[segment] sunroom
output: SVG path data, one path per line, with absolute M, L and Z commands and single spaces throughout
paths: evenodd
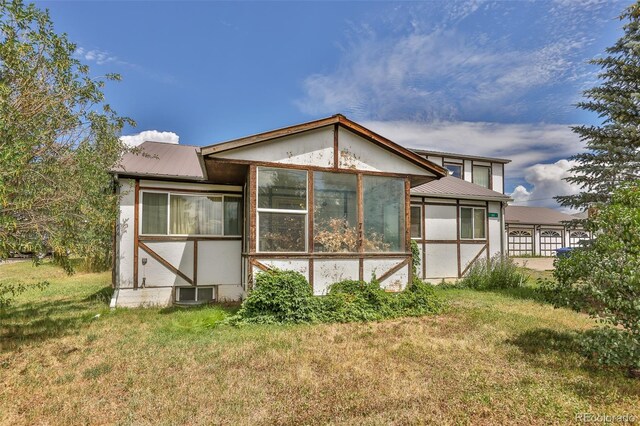
M 339 115 L 331 118 L 203 148 L 202 155 L 210 178 L 232 184 L 243 184 L 245 188 L 245 227 L 243 251 L 243 282 L 245 291 L 251 288 L 255 273 L 271 268 L 296 270 L 307 278 L 315 294 L 325 294 L 332 283 L 345 279 L 371 279 L 374 275 L 388 290 L 401 290 L 411 278 L 410 254 L 410 188 L 445 175 L 444 169 Z

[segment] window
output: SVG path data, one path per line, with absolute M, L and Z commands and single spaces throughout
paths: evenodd
M 208 302 L 214 300 L 214 291 L 213 287 L 177 287 L 177 300 L 183 302 Z
M 265 252 L 306 252 L 307 206 L 307 172 L 298 170 L 258 167 L 258 191 L 257 212 L 258 234 L 258 250 Z
M 460 207 L 460 225 L 461 229 L 460 234 L 461 239 L 486 239 L 486 212 L 485 208 Z
M 473 165 L 473 183 L 474 183 L 483 187 L 488 188 L 490 187 L 490 168 L 486 166 L 477 166 Z
M 174 235 L 223 235 L 222 208 L 222 196 L 209 196 L 172 194 L 170 198 L 170 233 Z
M 167 234 L 168 212 L 168 193 L 156 193 L 142 192 L 142 234 L 154 234 L 165 235 Z
M 242 235 L 243 215 L 243 205 L 241 197 L 224 197 L 224 231 L 226 235 Z
M 411 206 L 411 238 L 420 239 L 422 236 L 422 221 L 421 206 Z
M 358 202 L 357 191 L 357 177 L 353 174 L 322 172 L 314 172 L 313 176 L 314 184 L 314 242 L 314 250 L 318 252 L 358 252 L 358 238 L 357 231 L 358 215 L 357 206 Z
M 405 225 L 404 221 L 405 213 L 405 200 L 404 179 L 373 176 L 363 176 L 364 232 L 364 251 L 369 252 L 399 252 L 405 250 L 404 243 Z
M 242 232 L 242 198 L 238 196 L 224 195 L 208 195 L 152 192 L 142 191 L 141 231 L 142 235 L 177 235 L 240 236 Z
M 444 167 L 450 172 L 451 176 L 453 176 L 462 179 L 462 171 L 463 167 L 462 164 L 446 163 L 444 163 Z

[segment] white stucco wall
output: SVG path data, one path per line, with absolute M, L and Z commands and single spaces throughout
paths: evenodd
M 426 244 L 426 278 L 456 278 L 458 273 L 457 256 L 457 244 L 453 243 L 442 243 L 438 244 Z
M 358 280 L 359 276 L 359 259 L 314 259 L 314 276 L 313 291 L 315 295 L 322 295 L 326 294 L 330 285 L 343 280 Z
M 131 179 L 122 179 L 119 181 L 120 187 L 120 208 L 117 226 L 117 266 L 118 272 L 116 286 L 122 288 L 133 287 L 134 229 L 135 182 Z
M 374 273 L 378 278 L 405 260 L 403 259 L 365 259 L 363 263 L 363 279 L 366 281 L 370 281 Z M 406 286 L 409 279 L 409 266 L 405 266 L 381 282 L 381 287 L 393 291 L 402 291 Z
M 461 270 L 464 271 L 467 267 L 481 251 L 485 245 L 484 243 L 466 243 L 460 245 L 460 252 Z M 482 258 L 486 259 L 486 251 L 480 255 L 478 259 Z
M 228 158 L 242 160 L 281 163 L 285 164 L 312 165 L 320 167 L 332 167 L 334 162 L 333 147 L 333 126 L 322 128 L 305 132 L 298 134 L 277 139 L 252 146 L 248 146 L 216 154 L 216 158 Z
M 464 180 L 470 182 L 472 182 L 472 161 L 470 160 L 465 160 L 464 163 Z
M 432 162 L 440 166 L 443 166 L 443 157 L 439 156 L 435 156 L 429 155 L 431 156 L 427 156 L 427 159 Z
M 505 232 L 502 226 L 502 207 L 500 202 L 489 202 L 489 206 L 488 213 L 497 213 L 499 217 L 495 218 L 489 217 L 489 251 L 491 257 L 501 252 L 501 242 L 504 237 L 505 239 L 504 232 Z
M 492 189 L 497 192 L 503 193 L 504 177 L 504 165 L 501 163 L 492 163 Z
M 339 128 L 339 168 L 369 171 L 387 172 L 428 176 L 433 176 L 433 174 L 410 162 L 394 154 L 389 151 L 374 144 L 346 129 Z
M 425 212 L 425 234 L 427 240 L 455 240 L 457 237 L 457 233 L 456 206 L 427 205 Z

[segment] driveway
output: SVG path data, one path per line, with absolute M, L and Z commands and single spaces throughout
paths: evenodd
M 533 270 L 542 271 L 552 270 L 554 269 L 553 265 L 554 257 L 535 257 L 525 258 L 513 257 L 513 259 L 518 266 L 525 267 Z

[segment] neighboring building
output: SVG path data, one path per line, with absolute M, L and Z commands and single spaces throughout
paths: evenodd
M 578 247 L 581 241 L 590 239 L 590 233 L 570 223 L 577 217 L 548 208 L 540 207 L 508 206 L 505 210 L 508 256 L 554 256 L 556 249 L 563 247 Z
M 121 196 L 120 214 L 117 226 L 113 307 L 240 299 L 252 288 L 256 273 L 270 268 L 293 269 L 306 276 L 316 295 L 325 294 L 330 284 L 345 279 L 370 279 L 373 274 L 388 291 L 402 290 L 412 278 L 410 238 L 418 240 L 423 260 L 419 276 L 432 280 L 462 276 L 473 260 L 504 251 L 504 207 L 509 198 L 503 194 L 504 160 L 444 154 L 445 166 L 457 158 L 462 160 L 461 176 L 483 183 L 486 188 L 452 176 L 442 166 L 375 133 L 340 115 L 327 118 L 205 147 L 145 142 L 141 146 L 144 155 L 127 154 L 115 174 Z

